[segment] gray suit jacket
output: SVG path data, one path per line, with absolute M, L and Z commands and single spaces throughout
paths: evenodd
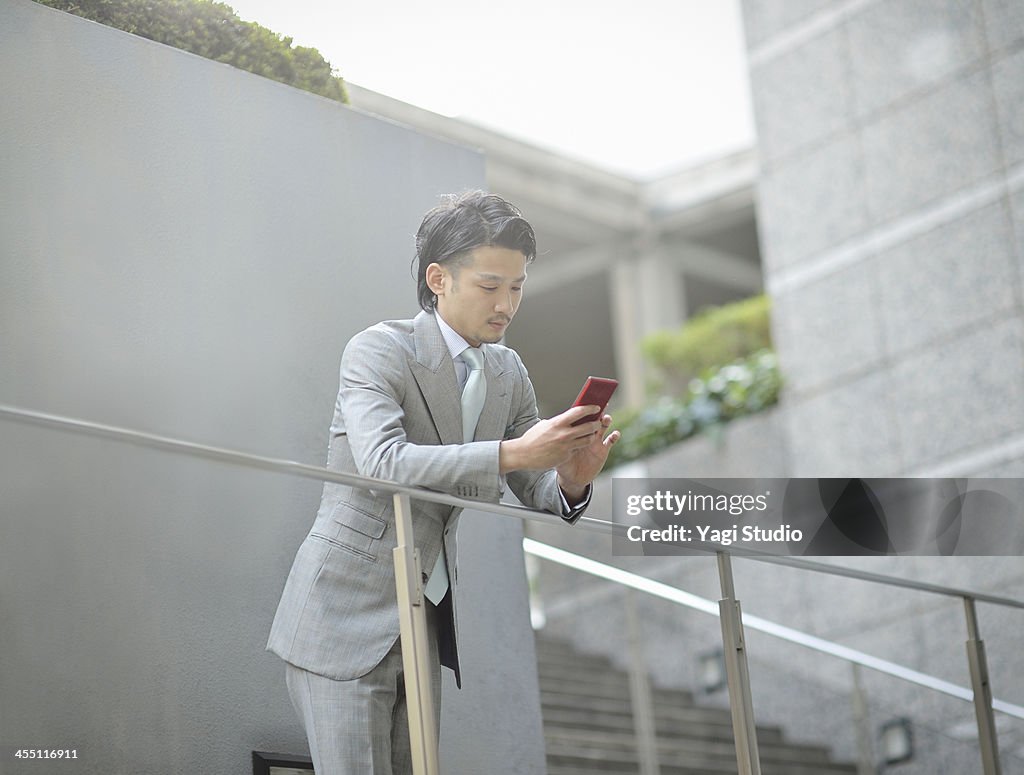
M 484 345 L 487 392 L 474 443 L 462 443 L 461 402 L 454 365 L 433 314 L 421 313 L 413 320 L 382 322 L 356 335 L 347 345 L 341 360 L 340 388 L 331 427 L 327 467 L 334 470 L 384 478 L 468 498 L 497 502 L 503 488 L 498 466 L 500 440 L 520 436 L 539 420 L 534 391 L 522 362 L 513 350 L 497 344 Z M 386 655 L 400 634 L 392 550 L 397 545 L 392 496 L 326 482 L 316 520 L 299 549 L 284 588 L 266 647 L 292 664 L 333 679 L 352 679 L 368 673 Z M 444 540 L 453 595 L 458 587 L 458 563 L 455 539 L 458 508 L 414 500 L 412 522 L 423 571 L 432 569 Z M 525 505 L 561 514 L 561 501 L 554 472 L 518 471 L 508 475 L 507 483 Z M 451 640 L 441 644 L 442 661 L 458 673 L 454 604 L 450 626 L 441 628 Z

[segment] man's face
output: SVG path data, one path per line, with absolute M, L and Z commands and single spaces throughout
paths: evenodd
M 499 341 L 515 314 L 521 301 L 526 275 L 526 257 L 518 250 L 492 246 L 484 246 L 473 249 L 468 264 L 454 269 L 433 264 L 428 269 L 428 283 L 437 296 L 437 310 L 447 323 L 471 345 L 476 346 L 483 342 L 492 343 Z

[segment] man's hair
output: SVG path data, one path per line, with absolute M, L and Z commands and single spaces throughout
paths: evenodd
M 416 270 L 418 300 L 423 310 L 432 312 L 437 299 L 426 283 L 426 269 L 432 263 L 437 263 L 454 271 L 466 265 L 472 249 L 488 246 L 508 248 L 522 252 L 529 264 L 536 256 L 536 240 L 533 228 L 522 216 L 518 208 L 499 196 L 476 190 L 442 197 L 441 203 L 426 213 L 416 235 L 416 256 L 412 262 Z

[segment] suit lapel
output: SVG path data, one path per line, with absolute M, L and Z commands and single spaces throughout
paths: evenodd
M 420 312 L 413 321 L 415 358 L 411 365 L 413 375 L 422 394 L 442 444 L 462 444 L 462 411 L 454 365 L 433 314 Z
M 476 429 L 475 438 L 481 440 L 504 439 L 511 401 L 511 383 L 512 373 L 500 363 L 496 353 L 488 346 L 484 344 L 485 365 L 484 369 L 487 382 L 487 390 L 484 404 Z
M 416 357 L 412 364 L 413 374 L 443 445 L 463 443 L 461 399 L 454 364 L 433 314 L 420 312 L 414 320 L 414 342 Z M 488 345 L 484 345 L 487 392 L 475 436 L 476 440 L 504 439 L 511 400 L 512 372 Z

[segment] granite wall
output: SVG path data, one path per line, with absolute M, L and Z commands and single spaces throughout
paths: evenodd
M 768 291 L 773 299 L 773 332 L 786 385 L 777 410 L 729 425 L 722 442 L 699 437 L 610 476 L 1024 476 L 1024 100 L 1024 4 L 1002 0 L 742 0 L 759 143 L 758 222 Z M 958 683 L 967 684 L 964 618 L 960 601 L 737 560 L 735 582 L 745 610 Z M 856 755 L 850 708 L 851 670 L 841 662 L 813 655 L 757 633 L 749 639 L 755 710 L 760 720 L 784 725 L 790 733 L 832 743 L 840 756 Z M 873 732 L 886 719 L 906 715 L 914 721 L 918 756 L 900 772 L 959 775 L 980 770 L 971 705 L 865 672 Z M 623 597 L 609 586 L 542 563 L 537 572 L 550 628 L 586 648 L 624 656 Z M 693 687 L 697 657 L 720 641 L 717 620 L 645 600 L 645 630 L 656 681 Z M 1024 578 L 1020 557 L 1001 558 L 843 558 L 829 562 L 1023 598 Z M 1024 705 L 1023 612 L 980 606 L 995 696 Z M 612 558 L 605 539 L 562 534 L 548 539 L 571 542 L 584 553 L 666 580 L 713 600 L 720 596 L 713 559 Z M 1024 770 L 1024 723 L 1001 715 L 999 723 L 1005 772 Z

